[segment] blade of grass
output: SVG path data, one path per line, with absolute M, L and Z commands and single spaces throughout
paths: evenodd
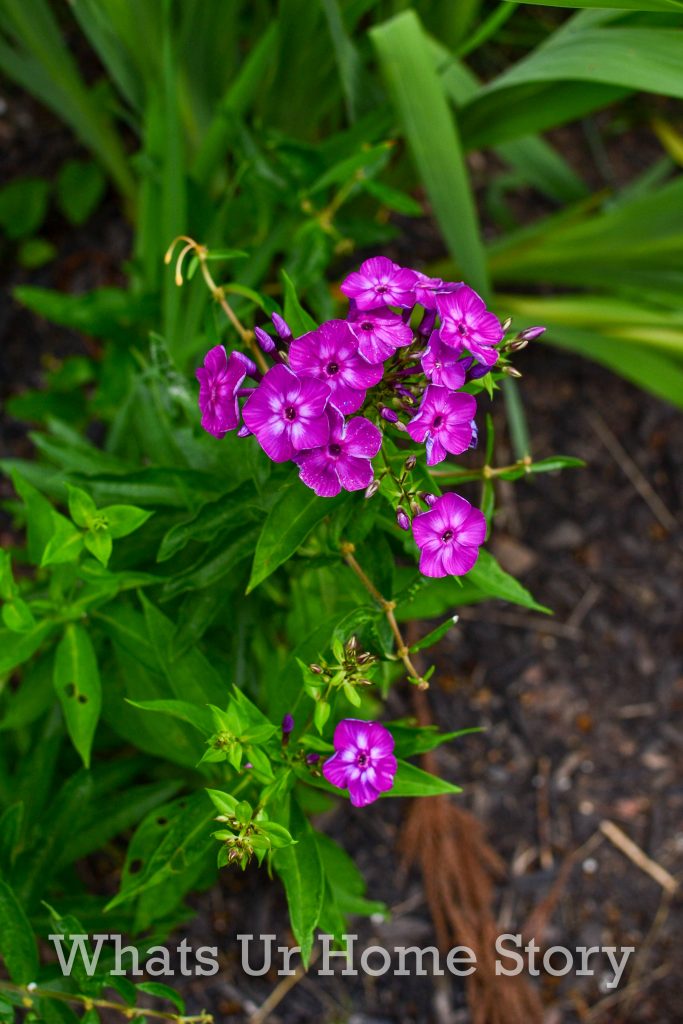
M 427 39 L 415 11 L 407 11 L 371 30 L 371 37 L 375 46 L 407 140 L 445 240 L 454 259 L 476 289 L 486 296 L 490 290 L 484 250 L 464 157 L 457 129 L 431 56 Z

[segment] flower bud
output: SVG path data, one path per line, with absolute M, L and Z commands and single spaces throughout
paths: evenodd
M 508 316 L 501 324 L 502 329 L 505 334 L 510 328 L 512 324 L 512 317 Z
M 518 339 L 526 341 L 532 341 L 541 336 L 546 331 L 546 327 L 542 326 L 536 326 L 527 328 L 520 332 L 517 336 Z
M 246 354 L 236 350 L 231 354 L 242 363 L 248 376 L 256 376 L 260 378 L 260 374 L 256 365 Z
M 406 531 L 410 529 L 410 520 L 408 516 L 403 508 L 399 507 L 396 512 L 396 519 L 398 526 L 402 529 Z
M 505 346 L 508 352 L 518 352 L 526 348 L 529 343 L 527 339 L 518 338 L 514 340 Z
M 507 375 L 515 379 L 519 379 L 523 376 L 521 372 L 515 368 L 511 366 L 507 365 L 507 366 L 502 367 L 502 372 Z
M 479 379 L 486 375 L 491 368 L 485 364 L 480 364 L 475 362 L 468 372 L 467 376 L 469 380 Z
M 322 675 L 324 670 L 320 665 L 313 663 L 308 666 L 311 672 L 316 675 Z
M 254 333 L 261 349 L 268 354 L 272 354 L 276 349 L 275 343 L 263 328 L 256 326 L 254 328 Z
M 295 724 L 293 716 L 289 713 L 288 713 L 283 716 L 281 727 L 281 739 L 283 747 L 287 746 L 289 742 L 291 734 L 294 728 Z
M 348 639 L 345 645 L 345 648 L 348 653 L 354 653 L 358 648 L 358 638 L 354 635 Z
M 368 499 L 372 498 L 379 491 L 380 487 L 380 482 L 376 479 L 371 482 L 371 483 L 366 489 L 364 493 L 364 498 Z
M 284 341 L 288 341 L 292 339 L 292 332 L 289 326 L 283 318 L 278 313 L 274 312 L 271 316 L 272 322 L 279 337 Z
M 430 507 L 431 507 L 437 502 L 438 498 L 435 494 L 428 492 L 423 492 L 419 495 L 425 503 Z
M 415 455 L 410 455 L 405 459 L 404 467 L 406 471 L 412 471 L 415 467 L 417 463 L 417 459 Z
M 241 438 L 245 438 L 246 437 L 251 436 L 251 432 L 246 425 L 242 425 L 237 432 L 237 436 Z
M 383 419 L 387 422 L 396 423 L 398 419 L 398 415 L 395 411 L 388 407 L 385 406 L 380 409 L 380 414 Z
M 410 503 L 410 507 L 411 513 L 415 516 L 421 514 L 422 510 L 417 502 L 413 500 Z
M 436 318 L 436 310 L 425 310 L 423 317 L 418 327 L 418 334 L 424 338 L 428 338 L 433 330 Z
M 316 752 L 311 752 L 306 755 L 306 763 L 310 765 L 316 764 L 320 759 L 320 754 Z

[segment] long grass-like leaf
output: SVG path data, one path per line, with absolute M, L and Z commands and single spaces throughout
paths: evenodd
M 489 288 L 485 256 L 477 219 L 477 215 L 458 132 L 432 59 L 426 36 L 415 11 L 408 11 L 371 30 L 371 35 L 392 94 L 401 124 L 447 245 L 457 263 L 477 290 L 486 294 Z

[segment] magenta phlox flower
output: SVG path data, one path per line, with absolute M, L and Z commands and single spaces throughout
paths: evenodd
M 416 301 L 426 309 L 431 310 L 437 310 L 437 296 L 451 293 L 456 291 L 463 286 L 462 282 L 446 282 L 439 278 L 432 278 L 420 272 L 416 272 L 417 277 L 417 281 L 415 285 L 415 295 Z
M 354 301 L 358 310 L 369 310 L 376 307 L 387 306 L 412 307 L 415 303 L 414 287 L 418 277 L 415 271 L 401 267 L 385 257 L 373 257 L 363 262 L 358 271 L 350 274 L 341 284 L 341 292 Z
M 434 331 L 431 336 L 427 348 L 422 356 L 421 361 L 423 370 L 428 379 L 435 385 L 444 386 L 452 390 L 457 390 L 462 387 L 465 382 L 467 368 L 456 350 L 440 341 L 439 331 Z
M 217 345 L 208 351 L 204 359 L 203 367 L 196 369 L 196 376 L 200 384 L 199 397 L 199 406 L 202 414 L 201 423 L 204 430 L 216 437 L 221 438 L 229 431 L 237 428 L 239 423 L 239 412 L 237 393 L 249 370 L 251 361 L 240 353 L 232 352 L 228 358 L 223 345 Z
M 348 790 L 352 805 L 358 807 L 365 806 L 373 802 L 384 792 L 392 789 L 397 769 L 397 760 L 393 753 L 395 740 L 389 730 L 379 723 L 347 718 L 337 725 L 333 739 L 335 754 L 324 763 L 322 771 L 325 778 L 335 787 Z
M 414 540 L 420 549 L 419 568 L 423 575 L 431 577 L 460 576 L 468 573 L 477 561 L 479 548 L 484 542 L 486 534 L 486 521 L 483 513 L 457 494 L 447 493 L 437 499 L 431 508 L 415 517 L 412 524 Z
M 466 349 L 480 362 L 490 366 L 498 360 L 498 352 L 495 347 L 502 339 L 504 334 L 501 323 L 495 315 L 487 310 L 484 300 L 472 289 L 464 285 L 455 292 L 436 296 L 437 307 L 441 320 L 440 337 L 441 341 L 459 351 Z
M 349 319 L 349 325 L 358 340 L 359 353 L 370 363 L 380 363 L 391 357 L 399 348 L 410 344 L 413 338 L 413 333 L 409 324 L 405 323 L 401 316 L 387 309 L 372 309 L 356 314 L 353 319 Z
M 332 402 L 342 413 L 347 414 L 358 411 L 364 402 L 367 389 L 377 384 L 382 377 L 383 367 L 381 363 L 369 363 L 360 354 L 358 340 L 347 321 L 331 320 L 292 342 L 289 354 L 291 368 L 297 373 L 316 378 L 326 383 L 330 388 Z
M 267 372 L 257 388 L 247 400 L 243 409 L 244 422 L 269 457 L 276 462 L 283 462 L 291 459 L 299 450 L 317 447 L 326 443 L 329 436 L 329 422 L 325 413 L 330 396 L 330 390 L 325 383 L 311 377 L 299 376 L 283 365 L 275 365 Z
M 426 443 L 426 464 L 434 465 L 444 460 L 448 454 L 460 454 L 468 449 L 472 440 L 472 424 L 476 411 L 476 399 L 467 393 L 452 393 L 448 388 L 431 385 L 426 388 L 418 413 L 407 425 L 407 432 L 414 441 Z
M 373 471 L 371 460 L 379 451 L 382 441 L 381 431 L 364 417 L 355 417 L 346 421 L 340 412 L 333 405 L 328 405 L 327 412 L 330 427 L 329 438 L 325 445 L 297 454 L 295 460 L 300 469 L 300 479 L 320 497 L 332 497 L 339 494 L 341 490 L 354 491 L 367 488 L 373 480 Z

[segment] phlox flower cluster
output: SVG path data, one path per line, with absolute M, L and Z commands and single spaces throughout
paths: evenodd
M 476 399 L 463 389 L 469 380 L 484 376 L 498 362 L 504 328 L 479 295 L 464 283 L 446 282 L 400 266 L 383 256 L 368 259 L 342 282 L 341 290 L 350 301 L 346 319 L 332 319 L 296 339 L 281 316 L 273 314 L 274 336 L 257 326 L 255 337 L 273 365 L 263 374 L 246 355 L 217 346 L 208 351 L 202 368 L 197 370 L 202 427 L 217 438 L 234 429 L 242 436 L 252 434 L 273 462 L 294 462 L 302 482 L 321 497 L 333 497 L 343 491 L 372 491 L 377 487 L 372 461 L 381 450 L 384 432 L 406 433 L 415 443 L 423 444 L 428 467 L 465 451 L 476 443 Z M 487 531 L 482 513 L 454 493 L 441 496 L 423 495 L 419 499 L 429 507 L 422 511 L 417 499 L 410 502 L 411 518 L 401 506 L 396 512 L 399 525 L 411 529 L 420 551 L 420 569 L 427 576 L 461 575 L 471 569 Z

